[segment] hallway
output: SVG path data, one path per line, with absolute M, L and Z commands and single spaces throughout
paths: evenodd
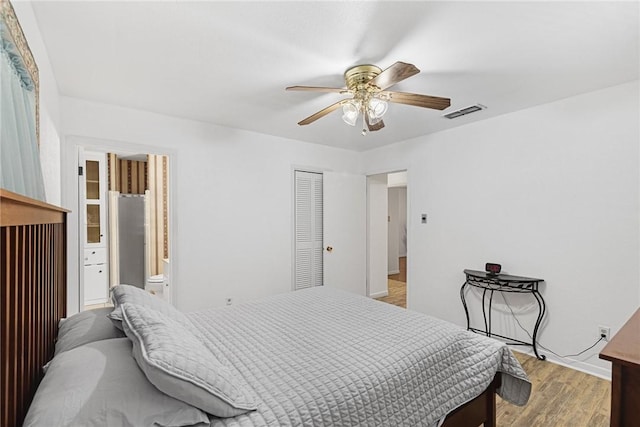
M 406 257 L 399 257 L 399 273 L 390 275 L 388 277 L 388 295 L 385 297 L 377 298 L 377 300 L 385 302 L 405 308 L 406 308 Z

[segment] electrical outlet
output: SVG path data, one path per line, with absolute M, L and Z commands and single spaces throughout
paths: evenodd
M 230 297 L 226 298 L 226 305 L 232 305 L 232 299 L 233 298 Z
M 605 341 L 609 341 L 610 337 L 610 328 L 606 326 L 598 326 L 598 332 L 599 336 L 605 340 Z

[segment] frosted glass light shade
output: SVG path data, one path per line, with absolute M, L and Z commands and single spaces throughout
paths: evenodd
M 368 105 L 368 111 L 370 122 L 374 124 L 379 122 L 387 111 L 388 105 L 386 101 L 376 98 L 370 98 Z
M 355 126 L 359 114 L 360 108 L 360 103 L 352 100 L 348 102 L 343 105 L 343 114 L 342 118 L 344 122 L 352 126 Z

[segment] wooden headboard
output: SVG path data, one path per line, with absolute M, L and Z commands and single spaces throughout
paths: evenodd
M 42 377 L 42 366 L 50 360 L 53 355 L 59 319 L 66 316 L 66 215 L 68 211 L 0 188 L 0 270 L 1 282 L 0 297 L 1 361 L 0 426 L 20 426 L 23 421 L 36 389 Z

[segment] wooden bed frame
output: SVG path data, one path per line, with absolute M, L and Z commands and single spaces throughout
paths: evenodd
M 0 188 L 0 269 L 1 283 L 0 294 L 1 364 L 0 425 L 9 427 L 22 425 L 27 410 L 43 374 L 42 367 L 53 355 L 59 319 L 66 316 L 66 215 L 68 211 Z
M 441 427 L 477 427 L 482 424 L 485 427 L 496 427 L 496 391 L 501 385 L 501 378 L 500 373 L 497 373 L 489 387 L 480 395 L 471 401 L 461 406 L 450 413 Z
M 18 426 L 22 424 L 36 389 L 42 377 L 42 366 L 48 362 L 53 355 L 59 320 L 66 316 L 66 214 L 66 210 L 7 191 L 0 189 L 0 237 L 1 315 L 1 407 L 0 426 Z M 453 411 L 445 420 L 443 427 L 477 427 L 482 424 L 486 427 L 496 427 L 496 390 L 501 385 L 498 373 L 490 386 L 478 397 Z

